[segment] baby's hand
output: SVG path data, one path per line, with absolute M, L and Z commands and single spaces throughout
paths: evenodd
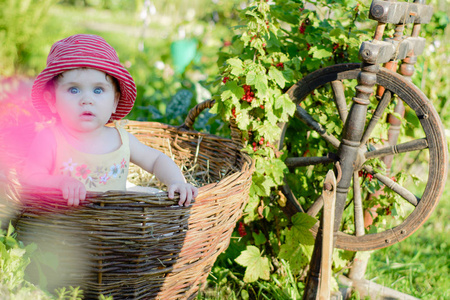
M 59 187 L 63 194 L 63 198 L 69 201 L 66 203 L 70 206 L 78 206 L 80 203 L 80 201 L 84 201 L 86 198 L 86 189 L 83 183 L 82 183 L 74 178 L 70 177 L 66 177 L 60 181 Z
M 180 199 L 178 203 L 181 206 L 189 206 L 192 200 L 196 198 L 198 194 L 198 189 L 190 184 L 188 183 L 182 182 L 178 182 L 180 183 L 174 183 L 170 185 L 168 191 L 168 195 L 169 199 L 173 199 L 174 197 L 174 193 L 177 192 L 180 194 Z

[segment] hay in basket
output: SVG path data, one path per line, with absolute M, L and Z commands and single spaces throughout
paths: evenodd
M 124 127 L 145 143 L 166 153 L 182 168 L 188 181 L 199 186 L 199 195 L 190 207 L 180 207 L 176 205 L 177 201 L 168 199 L 166 191 L 153 194 L 119 191 L 100 193 L 89 193 L 86 204 L 78 207 L 67 207 L 59 192 L 51 190 L 16 189 L 12 196 L 20 198 L 22 209 L 16 224 L 19 239 L 25 242 L 35 242 L 39 244 L 40 261 L 34 264 L 34 273 L 39 274 L 45 271 L 49 289 L 59 286 L 81 286 L 87 299 L 97 299 L 100 294 L 111 295 L 116 299 L 193 299 L 205 281 L 217 256 L 227 248 L 235 224 L 242 214 L 242 209 L 248 199 L 253 164 L 249 156 L 239 151 L 241 147 L 239 131 L 232 125 L 232 140 L 187 129 L 191 126 L 197 115 L 206 107 L 211 107 L 214 102 L 208 101 L 191 110 L 184 126 L 176 127 L 159 123 L 129 121 Z M 154 185 L 153 179 L 137 169 L 131 169 L 129 179 L 135 183 L 143 185 Z

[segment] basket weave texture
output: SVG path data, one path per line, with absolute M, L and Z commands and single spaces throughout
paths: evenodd
M 37 242 L 42 253 L 54 253 L 49 257 L 57 260 L 57 266 L 47 267 L 49 288 L 60 286 L 80 286 L 84 291 L 86 299 L 97 299 L 100 294 L 111 295 L 116 299 L 193 299 L 205 281 L 217 256 L 228 247 L 231 234 L 247 200 L 253 167 L 250 157 L 239 151 L 241 146 L 237 139 L 229 139 L 159 123 L 130 121 L 124 127 L 143 142 L 166 153 L 184 170 L 193 170 L 188 176 L 209 179 L 199 187 L 199 195 L 190 207 L 178 207 L 176 199 L 168 199 L 166 191 L 154 194 L 119 191 L 103 193 L 89 193 L 85 204 L 78 207 L 68 207 L 58 191 L 46 190 L 19 189 L 19 195 L 23 208 L 16 224 L 19 239 L 25 242 Z M 42 271 L 46 265 L 42 263 L 38 269 Z M 238 135 L 232 127 L 233 136 Z

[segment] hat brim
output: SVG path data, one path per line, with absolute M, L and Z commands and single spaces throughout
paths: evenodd
M 136 87 L 133 79 L 129 72 L 120 63 L 109 60 L 96 57 L 65 56 L 64 61 L 58 60 L 51 63 L 38 75 L 34 82 L 31 93 L 32 103 L 37 110 L 46 117 L 50 118 L 54 116 L 43 96 L 47 83 L 60 73 L 71 70 L 85 67 L 100 70 L 117 79 L 119 83 L 121 96 L 116 110 L 111 116 L 110 121 L 119 120 L 126 116 L 131 110 L 134 104 L 136 97 Z

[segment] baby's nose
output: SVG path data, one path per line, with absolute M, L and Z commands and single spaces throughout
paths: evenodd
M 93 103 L 93 99 L 92 96 L 91 96 L 87 94 L 86 94 L 84 95 L 83 95 L 81 99 L 81 103 L 82 105 L 91 104 Z

